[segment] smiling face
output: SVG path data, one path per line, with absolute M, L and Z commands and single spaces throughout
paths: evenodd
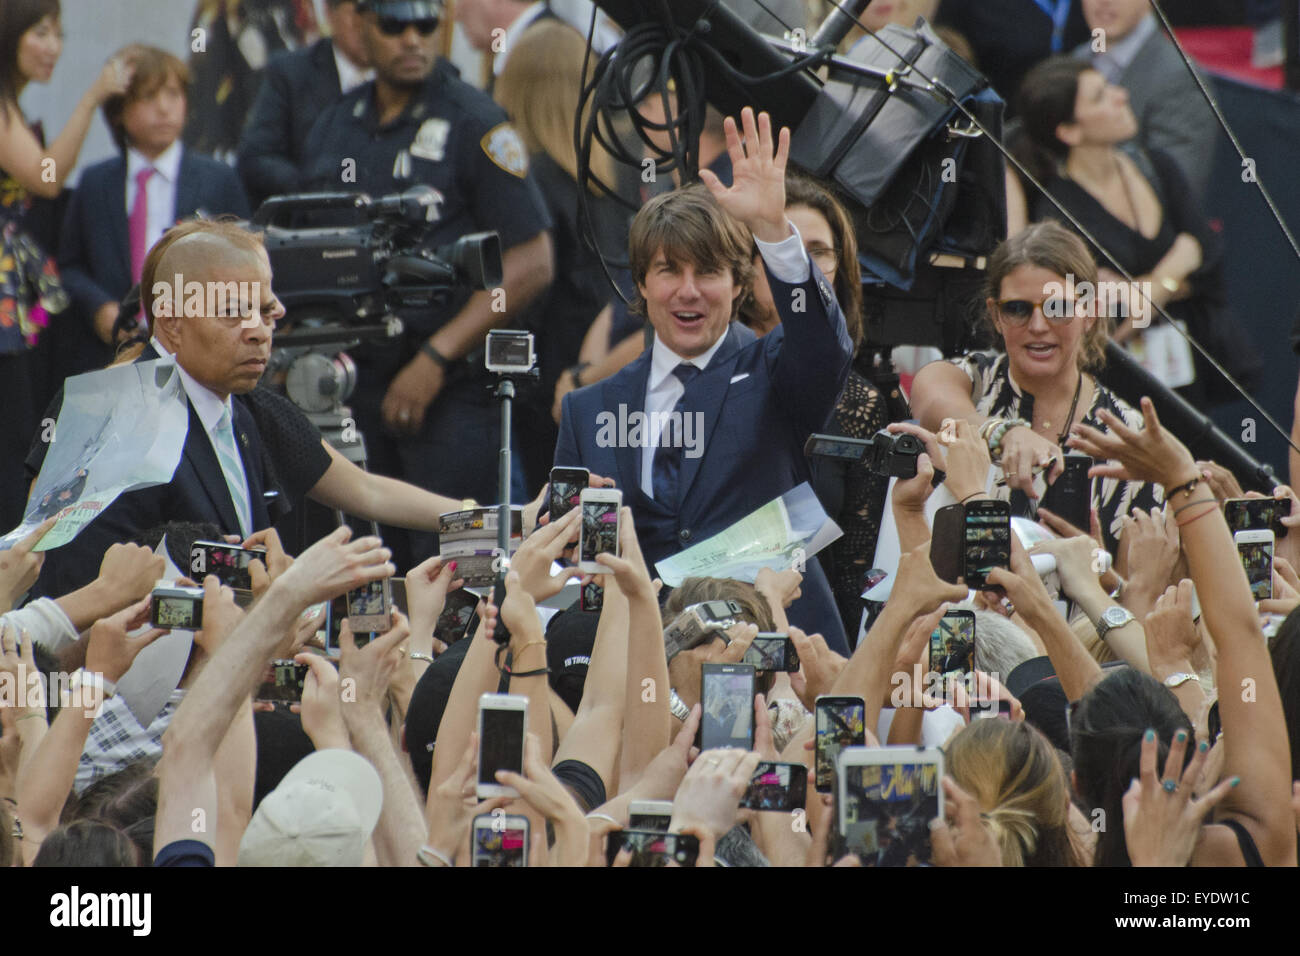
M 638 287 L 645 301 L 647 315 L 660 341 L 676 354 L 684 358 L 693 358 L 706 352 L 725 333 L 732 316 L 734 302 L 741 292 L 729 269 L 721 266 L 698 266 L 690 262 L 669 258 L 661 247 L 652 257 L 644 280 Z
M 1073 122 L 1061 124 L 1058 136 L 1070 146 L 1111 145 L 1126 141 L 1137 135 L 1138 129 L 1136 119 L 1130 106 L 1127 92 L 1121 86 L 1109 84 L 1100 72 L 1087 70 L 1079 74 Z
M 60 21 L 52 15 L 43 18 L 23 34 L 19 42 L 17 60 L 18 73 L 22 81 L 48 83 L 61 54 L 63 43 Z
M 986 303 L 998 332 L 1003 337 L 1013 376 L 1019 382 L 1044 381 L 1074 374 L 1077 369 L 1084 335 L 1096 321 L 1092 316 L 1079 315 L 1061 324 L 1046 317 L 1040 304 L 1053 295 L 1054 288 L 1066 287 L 1065 279 L 1049 270 L 1035 265 L 1021 265 L 1009 272 L 1000 283 L 1000 301 L 1023 300 L 1037 305 L 1027 323 L 1018 327 L 1004 318 L 996 301 L 990 299 Z

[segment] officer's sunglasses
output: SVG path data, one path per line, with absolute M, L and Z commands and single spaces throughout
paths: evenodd
M 410 27 L 414 26 L 421 36 L 427 37 L 433 34 L 439 26 L 439 19 L 435 17 L 416 19 L 412 20 L 392 17 L 379 17 L 378 22 L 379 30 L 386 36 L 400 36 Z

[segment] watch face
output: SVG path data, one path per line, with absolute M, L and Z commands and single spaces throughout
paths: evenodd
M 1112 627 L 1120 626 L 1128 621 L 1131 616 L 1123 607 L 1111 607 L 1106 610 L 1102 616 L 1105 623 Z

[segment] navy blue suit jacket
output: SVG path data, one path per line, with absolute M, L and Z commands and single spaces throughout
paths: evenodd
M 126 159 L 122 155 L 86 168 L 68 204 L 61 233 L 58 262 L 63 283 L 73 301 L 73 309 L 86 336 L 76 346 L 85 353 L 68 374 L 100 368 L 112 361 L 113 351 L 93 333 L 93 314 L 107 302 L 120 302 L 132 286 L 128 217 L 126 207 Z M 189 218 L 201 209 L 210 216 L 229 214 L 247 219 L 250 209 L 234 169 L 209 157 L 183 149 L 175 195 L 175 219 Z
M 32 596 L 58 597 L 83 586 L 96 578 L 105 551 L 114 543 L 134 539 L 142 532 L 172 521 L 218 524 L 223 534 L 240 534 L 239 522 L 217 455 L 196 411 L 188 401 L 189 426 L 181 457 L 170 483 L 124 493 L 68 543 L 48 552 Z M 254 419 L 240 396 L 232 396 L 234 428 L 250 493 L 253 530 L 268 528 L 271 523 L 263 492 L 267 490 L 262 441 Z M 148 346 L 137 361 L 146 361 L 159 356 Z M 29 471 L 40 466 L 35 454 L 28 457 Z M 61 392 L 51 407 L 56 418 L 62 398 Z M 38 435 L 32 451 L 45 447 Z
M 342 94 L 332 40 L 322 39 L 308 48 L 276 55 L 267 66 L 239 142 L 237 163 L 239 174 L 254 204 L 259 206 L 267 197 L 299 191 L 300 170 L 308 134 L 318 116 Z
M 683 449 L 677 502 L 658 502 L 641 491 L 641 456 L 654 450 L 632 447 L 625 439 L 612 442 L 600 426 L 642 409 L 651 365 L 651 349 L 610 379 L 566 394 L 562 404 L 562 419 L 554 461 L 555 466 L 585 467 L 602 476 L 614 478 L 632 512 L 644 556 L 649 564 L 708 538 L 812 476 L 802 449 L 809 434 L 822 430 L 848 377 L 852 348 L 841 311 L 825 278 L 813 265 L 810 279 L 798 287 L 767 276 L 783 324 L 763 338 L 734 321 L 708 367 L 689 385 L 688 406 L 703 413 L 702 453 L 695 457 Z M 815 560 L 808 560 L 802 595 L 788 614 L 793 624 L 824 634 L 830 646 L 847 654 L 847 641 L 824 573 Z

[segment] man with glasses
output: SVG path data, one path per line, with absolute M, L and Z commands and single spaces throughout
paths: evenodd
M 500 234 L 504 258 L 504 281 L 499 289 L 469 293 L 460 289 L 438 310 L 402 312 L 406 336 L 396 343 L 368 343 L 351 352 L 360 372 L 352 404 L 374 470 L 462 497 L 496 502 L 499 425 L 482 354 L 488 329 L 513 326 L 515 317 L 552 281 L 553 263 L 548 214 L 529 173 L 527 150 L 499 107 L 457 77 L 454 67 L 437 57 L 434 36 L 443 9 L 434 0 L 359 0 L 364 41 L 376 78 L 338 100 L 321 115 L 308 138 L 303 182 L 309 189 L 362 191 L 376 197 L 424 184 L 438 191 L 437 218 L 426 235 L 425 247 L 432 251 L 469 233 L 492 230 Z M 418 557 L 433 553 L 432 537 L 410 542 Z

